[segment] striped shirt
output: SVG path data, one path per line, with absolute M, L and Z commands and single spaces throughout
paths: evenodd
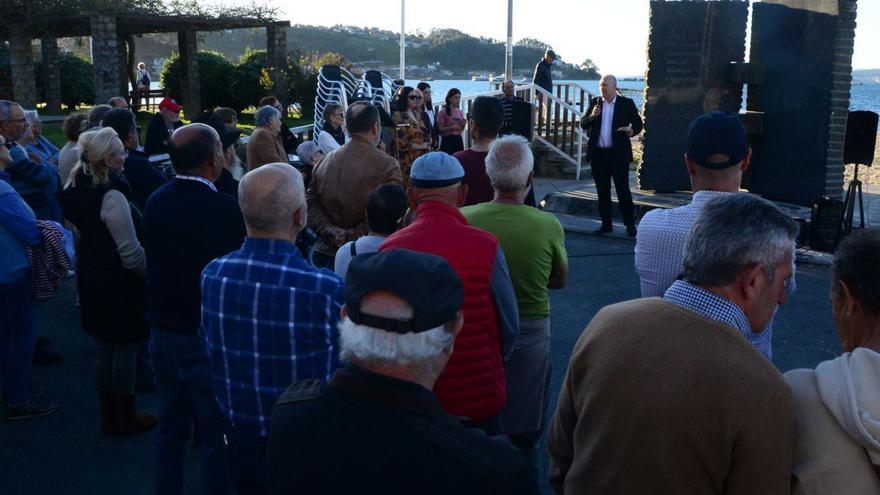
M 201 334 L 212 361 L 214 388 L 221 410 L 231 426 L 244 433 L 267 437 L 273 405 L 289 384 L 295 380 L 329 378 L 338 366 L 338 338 L 336 326 L 343 301 L 343 284 L 341 279 L 329 270 L 317 269 L 305 261 L 291 242 L 247 237 L 240 250 L 212 261 L 203 271 L 201 280 L 202 316 Z

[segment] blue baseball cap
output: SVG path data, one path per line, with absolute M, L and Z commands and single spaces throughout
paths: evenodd
M 426 189 L 447 187 L 461 182 L 464 176 L 464 171 L 459 161 L 454 157 L 443 152 L 430 152 L 416 159 L 413 163 L 410 172 L 410 179 L 413 186 Z
M 693 120 L 689 127 L 686 144 L 687 157 L 703 168 L 715 170 L 722 170 L 738 164 L 743 161 L 748 152 L 749 147 L 744 128 L 740 120 L 736 117 L 719 111 L 715 111 L 700 116 Z M 723 162 L 708 161 L 709 157 L 716 154 L 726 155 L 729 159 Z

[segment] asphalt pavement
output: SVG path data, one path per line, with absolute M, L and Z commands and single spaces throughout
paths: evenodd
M 99 434 L 97 397 L 93 378 L 94 342 L 80 330 L 72 280 L 66 280 L 58 296 L 50 302 L 39 307 L 39 322 L 44 334 L 50 336 L 65 359 L 58 365 L 35 368 L 35 379 L 49 389 L 43 399 L 60 402 L 60 410 L 49 417 L 10 423 L 0 416 L 0 495 L 51 494 L 136 495 L 153 493 L 152 432 L 128 438 L 104 438 Z M 632 240 L 567 233 L 567 245 L 571 269 L 568 287 L 551 293 L 552 361 L 553 370 L 551 407 L 553 411 L 572 347 L 592 317 L 603 306 L 638 297 L 638 278 L 633 270 Z M 774 363 L 782 371 L 802 367 L 812 367 L 841 353 L 832 322 L 828 290 L 828 268 L 803 265 L 798 267 L 796 293 L 777 315 L 773 335 Z M 197 493 L 198 470 L 193 448 L 188 448 L 186 493 Z M 155 393 L 139 393 L 140 408 L 149 411 L 155 410 Z

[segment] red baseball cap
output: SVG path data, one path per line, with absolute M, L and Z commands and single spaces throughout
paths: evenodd
M 178 104 L 175 100 L 169 97 L 165 97 L 158 105 L 159 110 L 168 110 L 174 112 L 179 112 L 182 108 L 182 106 Z

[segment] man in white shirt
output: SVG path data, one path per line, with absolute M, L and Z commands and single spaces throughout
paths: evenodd
M 629 166 L 633 159 L 630 139 L 642 131 L 643 122 L 633 101 L 617 93 L 617 81 L 615 76 L 609 74 L 602 77 L 600 84 L 601 97 L 592 99 L 587 113 L 581 120 L 581 127 L 589 132 L 587 158 L 591 163 L 591 168 L 597 191 L 602 226 L 594 232 L 601 235 L 612 231 L 612 221 L 611 182 L 613 177 L 614 185 L 624 224 L 630 237 L 635 237 L 636 233 L 633 202 L 629 186 Z
M 402 220 L 407 211 L 408 203 L 404 189 L 398 184 L 384 184 L 373 190 L 367 197 L 366 208 L 367 222 L 370 230 L 368 234 L 353 241 L 348 242 L 340 247 L 335 256 L 334 270 L 341 278 L 345 279 L 349 264 L 354 256 L 361 254 L 378 252 L 379 247 L 386 238 L 400 228 Z

